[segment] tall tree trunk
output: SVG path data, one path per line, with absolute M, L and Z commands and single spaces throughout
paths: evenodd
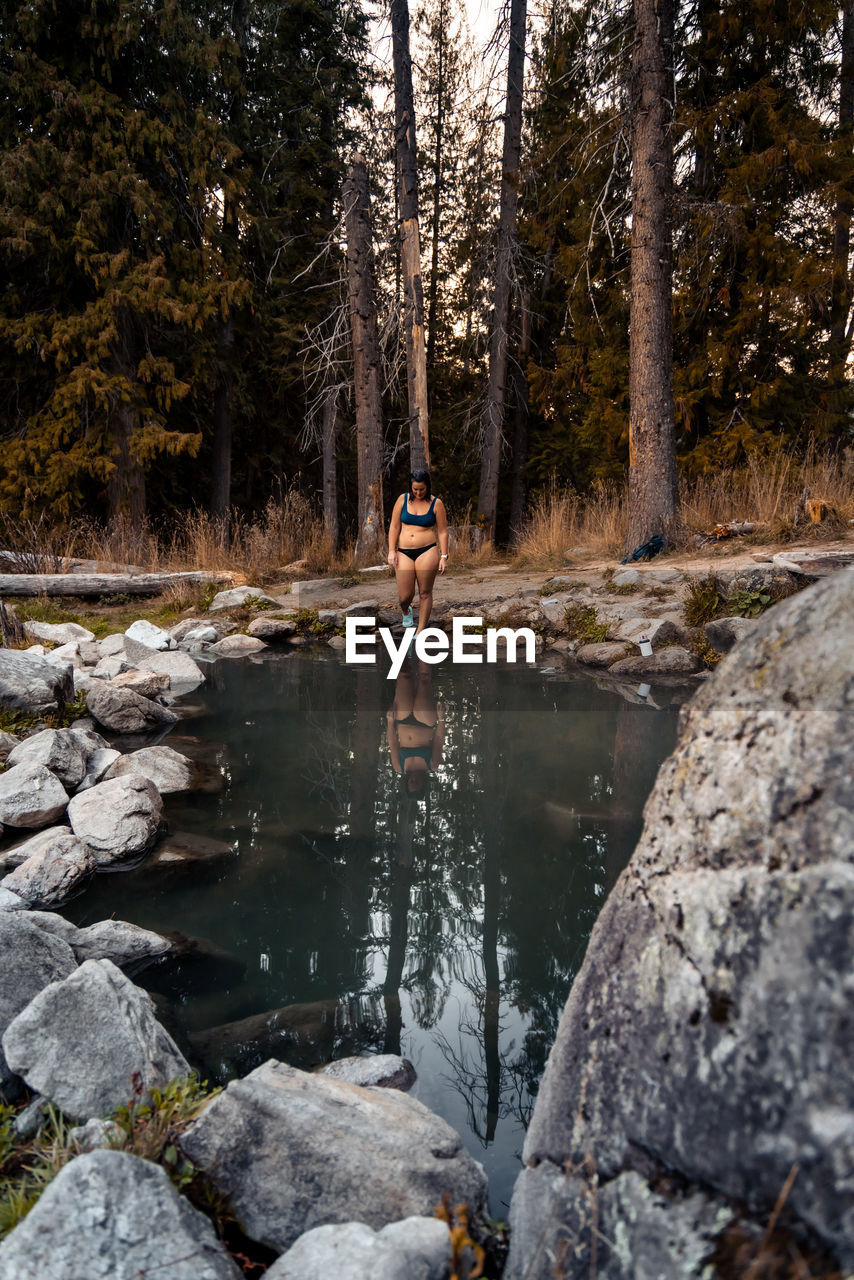
M 218 339 L 218 370 L 214 392 L 214 426 L 210 510 L 224 537 L 228 536 L 228 517 L 231 499 L 233 424 L 234 350 L 235 341 L 233 308 L 229 306 Z M 239 232 L 236 207 L 226 196 L 223 201 L 222 228 L 224 250 L 228 258 L 237 257 Z M 245 62 L 247 38 L 247 20 L 245 0 L 234 0 L 232 11 L 232 27 L 238 51 L 239 72 L 242 81 Z M 231 139 L 243 146 L 244 114 L 241 92 L 233 88 L 229 119 Z
M 214 420 L 211 495 L 211 514 L 218 525 L 223 536 L 227 537 L 227 524 L 231 498 L 232 442 L 233 429 L 232 412 L 234 327 L 230 308 L 218 337 L 218 358 L 219 368 L 216 381 L 213 416 Z
M 323 406 L 322 427 L 322 480 L 324 527 L 330 542 L 332 553 L 336 553 L 339 537 L 336 456 L 338 429 L 338 394 L 336 390 L 330 390 L 326 395 Z
M 110 426 L 113 443 L 111 459 L 115 466 L 106 483 L 110 517 L 127 517 L 132 528 L 138 528 L 146 517 L 146 492 L 144 471 L 134 450 L 134 438 L 139 428 L 139 408 L 130 400 L 120 400 L 111 415 Z M 127 307 L 121 306 L 116 315 L 117 338 L 112 354 L 113 368 L 129 385 L 135 384 L 137 376 L 137 342 L 132 315 Z
M 524 517 L 525 492 L 524 473 L 528 452 L 528 388 L 527 369 L 531 348 L 531 294 L 526 290 L 523 296 L 521 314 L 521 327 L 518 358 L 513 374 L 514 390 L 514 417 L 511 508 L 510 519 L 511 537 L 515 540 L 520 533 Z
M 834 223 L 831 322 L 831 360 L 834 371 L 834 384 L 845 379 L 846 335 L 852 292 L 849 268 L 852 200 L 844 193 L 837 202 Z M 839 144 L 849 162 L 854 138 L 854 0 L 844 0 L 842 7 L 842 41 L 839 86 L 839 115 L 838 124 Z
M 487 541 L 494 538 L 504 421 L 505 390 L 508 354 L 508 331 L 516 236 L 520 165 L 526 28 L 526 0 L 511 0 L 507 88 L 505 113 L 498 239 L 495 274 L 493 324 L 490 342 L 488 387 L 484 421 L 484 440 L 478 506 Z
M 384 544 L 384 528 L 382 482 L 382 416 L 380 382 L 380 359 L 377 324 L 375 275 L 367 168 L 362 157 L 357 154 L 353 158 L 343 190 L 347 244 L 348 285 L 353 353 L 358 475 L 358 531 L 356 549 L 356 561 L 363 562 L 376 558 Z
M 431 261 L 429 287 L 428 332 L 426 359 L 427 369 L 432 376 L 435 365 L 439 262 L 439 240 L 441 216 L 441 192 L 443 135 L 445 100 L 445 0 L 439 0 L 438 27 L 438 51 L 434 167 L 434 182 L 431 239 Z
M 634 0 L 635 38 L 632 67 L 631 141 L 632 149 L 632 219 L 630 337 L 629 510 L 627 551 L 655 535 L 673 535 L 678 521 L 678 503 L 672 382 L 672 202 L 673 156 L 671 127 L 673 112 L 673 0 Z
M 409 35 L 409 16 L 407 0 L 391 0 L 392 49 L 394 70 L 397 167 L 400 193 L 401 244 L 403 278 L 408 398 L 410 425 L 410 455 L 412 468 L 429 466 L 429 433 L 423 284 L 421 271 L 416 133 Z

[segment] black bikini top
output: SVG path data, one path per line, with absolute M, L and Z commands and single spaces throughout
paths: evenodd
M 432 498 L 428 512 L 422 515 L 417 515 L 413 513 L 409 512 L 407 504 L 407 495 L 403 494 L 404 500 L 401 518 L 401 522 L 405 524 L 425 527 L 437 524 L 434 508 L 436 497 Z

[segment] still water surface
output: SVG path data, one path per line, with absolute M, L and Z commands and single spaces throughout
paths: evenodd
M 652 689 L 651 703 L 640 704 L 569 669 L 441 666 L 405 669 L 396 685 L 384 678 L 384 667 L 348 667 L 335 656 L 301 651 L 257 661 L 219 662 L 208 685 L 190 697 L 191 714 L 166 741 L 217 766 L 224 784 L 220 794 L 167 797 L 169 827 L 234 843 L 235 855 L 179 871 L 148 867 L 99 878 L 65 913 L 77 923 L 90 923 L 111 913 L 146 927 L 206 940 L 203 950 L 177 965 L 155 966 L 137 977 L 163 1000 L 164 1018 L 187 1036 L 205 1077 L 222 1081 L 275 1055 L 302 1067 L 355 1052 L 403 1052 L 419 1071 L 413 1094 L 455 1126 L 490 1176 L 492 1214 L 504 1217 L 516 1174 L 526 1125 L 558 1019 L 603 899 L 630 855 L 658 766 L 674 745 L 678 694 Z

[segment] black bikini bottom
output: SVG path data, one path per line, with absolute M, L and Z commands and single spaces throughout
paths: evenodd
M 434 543 L 427 546 L 407 549 L 398 547 L 398 552 L 408 556 L 414 562 L 423 553 L 439 545 Z

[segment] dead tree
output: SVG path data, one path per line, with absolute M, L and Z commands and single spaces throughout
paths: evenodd
M 382 550 L 384 539 L 382 480 L 382 423 L 380 363 L 376 306 L 376 289 L 367 167 L 362 157 L 356 153 L 353 158 L 343 190 L 347 244 L 348 288 L 352 338 L 358 469 L 358 526 L 356 560 L 363 563 L 376 558 Z
M 635 38 L 632 61 L 631 106 L 632 199 L 630 334 L 629 512 L 626 550 L 657 536 L 674 534 L 678 519 L 678 503 L 672 377 L 672 222 L 673 151 L 672 136 L 673 105 L 673 0 L 634 0 Z
M 852 297 L 852 288 L 849 268 L 852 203 L 850 196 L 844 190 L 837 202 L 834 220 L 832 292 L 831 311 L 831 349 L 836 383 L 845 381 L 845 366 L 850 338 L 848 331 L 848 319 Z M 841 54 L 839 83 L 838 133 L 840 146 L 849 162 L 854 138 L 854 0 L 844 0 L 842 8 Z
M 505 109 L 498 238 L 495 273 L 493 320 L 489 356 L 489 372 L 484 422 L 484 435 L 478 508 L 486 539 L 493 540 L 497 506 L 499 476 L 504 430 L 504 414 L 508 356 L 508 335 L 511 297 L 514 273 L 521 146 L 523 90 L 526 34 L 526 0 L 511 0 L 506 104 Z
M 410 426 L 410 452 L 412 468 L 430 466 L 425 333 L 424 298 L 421 267 L 416 133 L 409 35 L 409 16 L 407 0 L 391 0 L 392 53 L 394 70 L 396 146 L 399 192 L 399 212 L 401 224 L 401 250 L 404 293 L 408 399 Z

